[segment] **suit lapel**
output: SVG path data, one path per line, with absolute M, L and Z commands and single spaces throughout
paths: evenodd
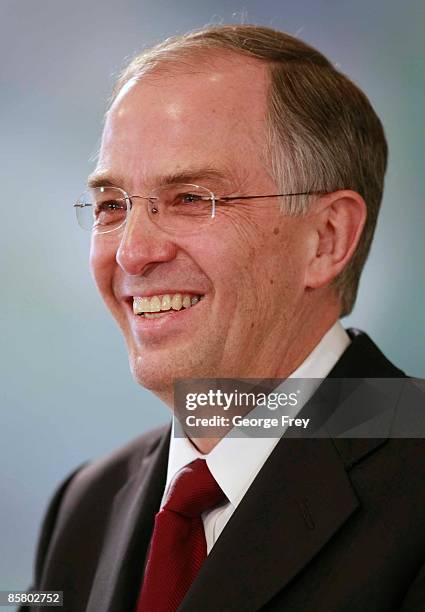
M 320 550 L 356 509 L 358 502 L 346 473 L 344 464 L 330 439 L 282 439 L 278 444 L 223 531 L 205 562 L 197 578 L 179 608 L 180 612 L 205 612 L 229 609 L 229 601 L 237 612 L 257 610 L 289 583 Z
M 127 612 L 134 609 L 141 583 L 146 555 L 153 527 L 155 514 L 158 511 L 165 485 L 170 432 L 167 431 L 154 451 L 142 459 L 141 463 L 135 466 L 134 472 L 116 496 L 114 500 L 105 540 L 86 612 Z

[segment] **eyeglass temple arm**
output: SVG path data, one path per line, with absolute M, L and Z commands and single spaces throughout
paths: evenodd
M 284 197 L 306 195 L 318 195 L 328 193 L 324 191 L 309 191 L 307 192 L 298 192 L 294 193 L 274 194 L 264 195 L 242 196 L 229 196 L 215 197 L 216 201 L 228 201 L 246 199 L 256 199 L 263 198 L 280 197 Z

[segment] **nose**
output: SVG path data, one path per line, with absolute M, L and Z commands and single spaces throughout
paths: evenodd
M 153 264 L 170 261 L 176 257 L 177 248 L 170 235 L 159 228 L 150 218 L 146 208 L 147 200 L 134 198 L 132 208 L 128 215 L 123 234 L 116 255 L 116 261 L 123 271 L 130 275 L 142 275 Z

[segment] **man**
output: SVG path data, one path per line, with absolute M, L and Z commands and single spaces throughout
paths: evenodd
M 352 310 L 361 272 L 370 247 L 382 195 L 387 149 L 382 126 L 365 95 L 315 50 L 291 36 L 262 27 L 221 26 L 170 39 L 135 58 L 119 80 L 106 119 L 98 165 L 76 207 L 80 224 L 92 231 L 91 264 L 97 287 L 125 336 L 133 378 L 173 408 L 173 386 L 175 379 L 404 378 L 363 332 L 344 330 L 338 320 Z M 400 440 L 382 438 L 292 439 L 290 434 L 275 438 L 175 437 L 168 426 L 140 437 L 112 455 L 76 470 L 58 490 L 46 516 L 38 549 L 34 589 L 63 590 L 65 611 L 111 612 L 152 610 L 213 611 L 293 610 L 337 612 L 425 609 L 425 488 L 422 439 Z M 202 489 L 210 487 L 210 504 L 199 501 Z M 309 401 L 297 408 L 303 415 Z

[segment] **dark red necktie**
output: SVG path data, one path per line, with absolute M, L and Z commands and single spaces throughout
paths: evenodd
M 225 500 L 224 494 L 210 472 L 205 460 L 197 459 L 180 470 L 172 481 L 164 506 L 156 515 L 151 545 L 142 587 L 137 606 L 137 612 L 175 612 L 199 571 L 207 555 L 207 547 L 201 514 Z

